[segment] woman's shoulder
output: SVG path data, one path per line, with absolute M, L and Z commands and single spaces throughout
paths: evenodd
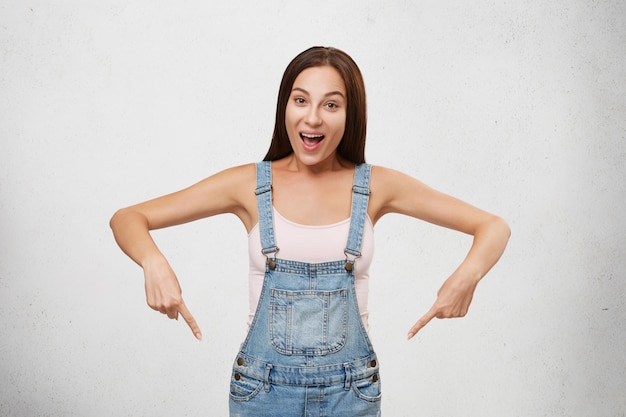
M 395 212 L 403 212 L 405 203 L 407 196 L 418 196 L 423 195 L 423 191 L 428 188 L 420 181 L 400 171 L 382 166 L 373 165 L 371 172 L 371 181 L 370 185 L 371 193 L 370 203 L 371 209 L 370 217 L 376 221 L 385 214 Z
M 241 165 L 233 166 L 222 170 L 211 176 L 223 181 L 240 183 L 244 182 L 254 181 L 256 174 L 256 163 L 249 163 Z
M 249 175 L 249 173 L 254 171 L 257 163 L 251 162 L 250 163 L 246 163 L 241 165 L 232 166 L 223 170 L 223 171 L 220 172 L 228 173 L 232 175 L 236 174 L 243 175 Z
M 206 184 L 205 191 L 212 194 L 212 198 L 220 202 L 220 212 L 230 212 L 236 214 L 244 224 L 248 232 L 256 222 L 256 203 L 254 190 L 256 186 L 256 172 L 255 163 L 248 163 L 242 165 L 234 166 L 224 169 L 218 172 L 205 180 Z
M 199 183 L 205 192 L 214 193 L 218 193 L 223 196 L 232 198 L 236 200 L 240 200 L 242 195 L 247 194 L 250 189 L 254 190 L 256 177 L 255 163 L 249 163 L 242 165 L 234 166 L 223 169 L 211 175 Z
M 373 185 L 378 183 L 385 186 L 389 186 L 402 182 L 408 181 L 413 179 L 413 178 L 397 170 L 382 166 L 378 165 L 371 165 L 371 180 Z

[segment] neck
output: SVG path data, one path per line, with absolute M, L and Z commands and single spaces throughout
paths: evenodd
M 285 164 L 286 168 L 291 171 L 300 173 L 317 175 L 327 172 L 339 171 L 354 166 L 352 164 L 335 154 L 324 160 L 314 164 L 307 164 L 297 158 L 295 154 L 293 153 L 286 157 Z

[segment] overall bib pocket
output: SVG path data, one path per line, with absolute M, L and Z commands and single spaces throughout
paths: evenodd
M 344 288 L 330 291 L 309 290 L 292 291 L 270 288 L 269 313 L 270 339 L 273 348 L 280 354 L 291 355 L 321 356 L 341 350 L 346 343 L 348 313 L 348 305 L 347 300 L 348 290 Z

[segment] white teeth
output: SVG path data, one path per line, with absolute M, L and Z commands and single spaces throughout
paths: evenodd
M 317 135 L 311 134 L 301 133 L 302 136 L 311 139 L 316 139 L 321 138 L 324 136 L 322 135 Z

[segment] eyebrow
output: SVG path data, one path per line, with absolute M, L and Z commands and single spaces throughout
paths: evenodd
M 325 94 L 324 93 L 324 97 L 330 97 L 328 96 L 338 95 L 345 99 L 345 98 L 344 94 L 340 91 L 336 90 L 337 91 L 332 91 Z M 292 89 L 292 92 L 297 91 L 303 92 L 305 94 L 310 95 L 310 93 L 306 90 L 302 88 L 298 87 L 296 87 Z

